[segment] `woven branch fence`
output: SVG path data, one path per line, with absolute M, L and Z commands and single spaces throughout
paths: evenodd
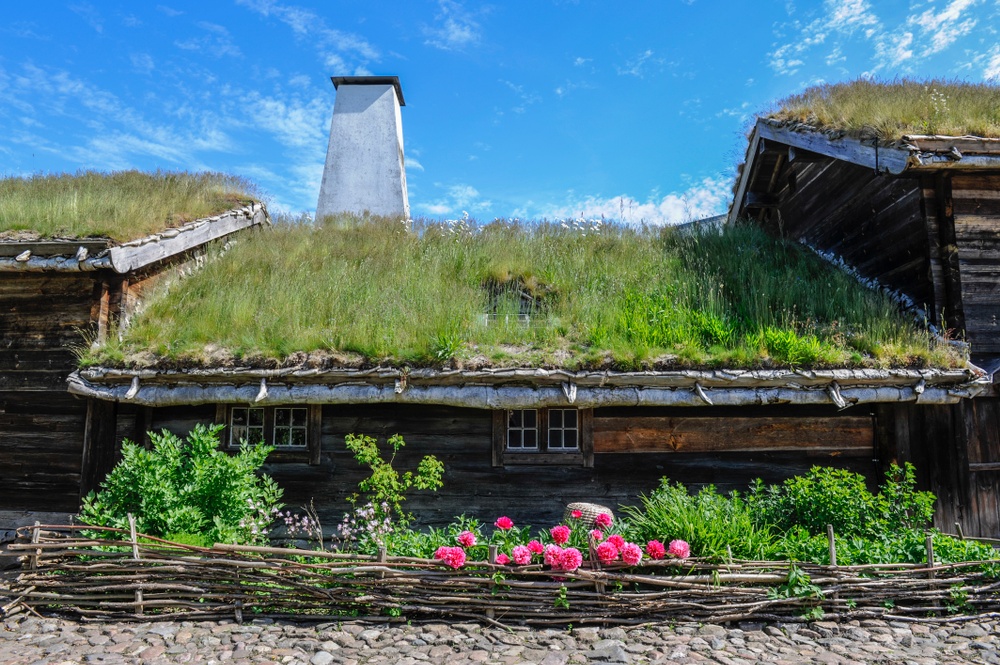
M 715 622 L 743 620 L 791 620 L 822 615 L 832 619 L 882 617 L 915 620 L 959 614 L 982 614 L 1000 610 L 1000 580 L 982 571 L 982 562 L 941 565 L 905 564 L 850 566 L 828 566 L 782 562 L 735 561 L 722 565 L 691 559 L 683 561 L 649 561 L 638 567 L 599 566 L 589 562 L 573 573 L 555 572 L 540 565 L 508 566 L 474 561 L 455 571 L 434 560 L 391 556 L 364 556 L 298 549 L 223 545 L 200 549 L 126 531 L 91 527 L 38 525 L 19 529 L 19 540 L 10 547 L 22 556 L 22 569 L 12 588 L 14 599 L 3 608 L 4 614 L 45 611 L 76 615 L 85 620 L 177 618 L 247 620 L 258 617 L 324 620 L 364 617 L 416 619 L 468 619 L 497 624 L 633 624 L 661 620 Z M 791 584 L 801 573 L 808 574 L 806 593 Z M 101 539 L 86 537 L 103 530 Z

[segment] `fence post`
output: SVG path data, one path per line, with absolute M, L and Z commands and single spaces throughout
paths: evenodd
M 497 560 L 498 550 L 498 545 L 489 545 L 488 552 L 488 562 L 491 564 L 496 564 Z
M 928 578 L 932 580 L 935 576 L 935 572 L 933 571 L 934 563 L 934 558 L 933 535 L 928 533 L 925 541 L 927 560 L 927 565 L 930 570 L 928 572 Z
M 837 566 L 837 559 L 835 537 L 834 529 L 832 524 L 827 524 L 827 531 L 830 563 L 831 566 Z
M 38 565 L 38 559 L 42 552 L 41 548 L 36 548 L 30 558 L 30 570 L 36 570 Z M 35 520 L 31 541 L 33 545 L 37 545 L 40 540 L 40 522 Z
M 955 522 L 955 524 L 956 530 L 960 540 L 965 540 L 965 537 L 962 526 L 960 522 Z
M 133 554 L 133 560 L 137 561 L 140 559 L 137 538 L 137 534 L 134 515 L 128 512 L 128 517 L 130 532 L 130 538 Z M 135 613 L 138 615 L 144 615 L 143 594 L 140 581 L 140 588 L 135 589 Z

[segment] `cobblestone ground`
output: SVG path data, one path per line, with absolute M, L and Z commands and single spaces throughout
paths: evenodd
M 90 624 L 34 616 L 8 618 L 0 635 L 0 663 L 13 665 L 44 664 L 150 664 L 169 663 L 314 665 L 396 663 L 403 665 L 426 663 L 524 664 L 559 665 L 579 663 L 720 663 L 724 665 L 822 663 L 981 663 L 1000 664 L 998 626 L 994 619 L 952 624 L 915 624 L 878 621 L 769 625 L 745 623 L 736 628 L 713 625 L 658 625 L 633 628 L 505 629 L 469 624 L 417 623 L 411 625 L 350 622 L 339 624 L 296 624 L 257 620 L 248 624 L 205 622 L 103 623 Z

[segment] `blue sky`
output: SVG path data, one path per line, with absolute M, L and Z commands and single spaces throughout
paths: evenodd
M 446 0 L 408 0 L 404 2 L 250 0 L 148 3 L 79 1 L 66 3 L 5 3 L 0 33 L 0 174 L 7 176 L 92 169 L 218 170 L 248 176 L 260 186 L 274 210 L 311 213 L 316 205 L 335 93 L 330 75 L 399 75 L 407 105 L 402 111 L 410 202 L 413 216 L 458 218 L 602 216 L 632 222 L 674 223 L 725 211 L 735 170 L 745 148 L 745 132 L 755 113 L 811 84 L 872 76 L 944 77 L 978 81 L 1000 78 L 1000 3 L 995 0 L 768 2 L 538 0 L 487 4 Z

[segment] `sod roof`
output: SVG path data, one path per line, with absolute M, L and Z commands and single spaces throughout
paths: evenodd
M 255 186 L 240 178 L 214 173 L 189 173 L 124 171 L 111 173 L 88 171 L 75 174 L 37 175 L 25 178 L 0 178 L 0 242 L 61 239 L 105 238 L 118 243 L 125 242 L 256 202 Z
M 765 117 L 784 123 L 800 123 L 822 131 L 837 131 L 861 138 L 877 138 L 892 141 L 907 135 L 923 135 L 973 136 L 992 138 L 1000 138 L 1000 86 L 990 83 L 973 83 L 938 79 L 926 80 L 898 79 L 890 81 L 860 79 L 850 82 L 814 86 L 781 101 Z
M 728 227 L 721 232 L 684 233 L 671 229 L 634 228 L 605 224 L 418 224 L 411 230 L 397 222 L 344 220 L 340 225 L 281 224 L 245 237 L 192 276 L 152 296 L 128 329 L 81 359 L 85 366 L 142 368 L 295 367 L 315 368 L 424 367 L 441 369 L 558 368 L 576 371 L 704 368 L 845 367 L 851 368 L 962 367 L 963 355 L 913 322 L 887 295 L 869 290 L 801 247 L 777 240 L 752 227 Z

